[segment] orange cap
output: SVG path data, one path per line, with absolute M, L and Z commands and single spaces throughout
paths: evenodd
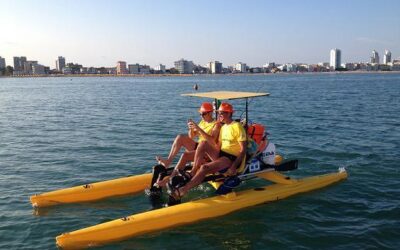
M 234 112 L 233 107 L 231 104 L 227 103 L 221 103 L 220 108 L 219 106 L 218 112 L 225 112 L 232 113 Z
M 202 104 L 199 110 L 198 109 L 199 113 L 203 113 L 212 112 L 213 110 L 213 106 L 212 104 L 208 102 L 206 102 L 202 103 Z

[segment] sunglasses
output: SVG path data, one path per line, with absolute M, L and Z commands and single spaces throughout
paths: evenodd
M 218 115 L 223 115 L 228 114 L 228 112 L 222 111 L 217 112 L 220 114 Z
M 212 112 L 203 112 L 205 113 L 200 113 L 200 116 L 204 116 Z

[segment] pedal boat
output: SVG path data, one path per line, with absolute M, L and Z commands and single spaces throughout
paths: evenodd
M 296 194 L 308 192 L 325 187 L 345 179 L 349 176 L 343 167 L 338 172 L 299 179 L 293 179 L 282 174 L 274 169 L 253 173 L 254 176 L 273 182 L 274 184 L 252 189 L 220 195 L 194 201 L 190 201 L 177 205 L 136 214 L 63 234 L 56 237 L 57 246 L 64 249 L 78 249 L 99 246 L 126 239 L 136 236 L 198 221 L 225 215 L 241 209 L 286 198 Z M 38 208 L 55 205 L 79 202 L 89 202 L 111 197 L 139 193 L 148 188 L 153 174 L 149 173 L 89 184 L 30 196 L 30 200 L 33 206 Z M 215 99 L 216 104 L 219 100 L 246 99 L 246 123 L 248 119 L 248 99 L 253 97 L 268 96 L 270 93 L 259 93 L 224 91 L 184 94 L 184 96 L 202 97 Z M 219 184 L 213 181 L 212 185 L 217 188 Z

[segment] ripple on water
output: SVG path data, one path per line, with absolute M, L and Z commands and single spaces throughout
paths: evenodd
M 227 76 L 179 78 L 69 78 L 1 79 L 0 90 L 0 249 L 55 249 L 54 237 L 62 233 L 150 209 L 147 199 L 142 195 L 116 198 L 98 202 L 54 207 L 33 212 L 28 200 L 32 194 L 150 171 L 151 166 L 155 164 L 155 155 L 166 156 L 176 135 L 187 132 L 186 122 L 188 118 L 199 119 L 197 108 L 203 100 L 179 96 L 183 93 L 191 92 L 194 80 L 200 85 L 202 91 L 221 89 L 270 92 L 269 98 L 255 98 L 250 104 L 250 119 L 267 125 L 271 140 L 277 145 L 278 152 L 288 159 L 300 159 L 299 170 L 287 173 L 292 176 L 306 176 L 335 171 L 342 166 L 346 166 L 349 174 L 348 180 L 324 189 L 243 210 L 223 217 L 145 235 L 100 248 L 105 249 L 185 249 L 195 246 L 200 249 L 275 249 L 289 248 L 306 249 L 358 249 L 383 248 L 400 249 L 398 224 L 400 187 L 398 163 L 400 159 L 400 129 L 398 115 L 400 111 L 399 74 L 348 74 L 336 75 L 311 75 Z M 187 199 L 212 195 L 212 190 L 205 185 L 192 191 Z M 264 184 L 260 179 L 245 182 L 241 189 Z M 244 109 L 243 102 L 232 100 L 238 116 Z

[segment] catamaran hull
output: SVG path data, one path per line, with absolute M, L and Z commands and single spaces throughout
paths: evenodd
M 56 238 L 56 244 L 60 247 L 66 249 L 72 249 L 103 245 L 112 242 L 118 241 L 142 234 L 160 230 L 175 226 L 192 223 L 201 220 L 225 215 L 240 209 L 263 203 L 279 200 L 300 193 L 302 193 L 321 188 L 347 178 L 346 170 L 340 172 L 294 180 L 289 184 L 275 184 L 259 188 L 233 193 L 223 196 L 217 196 L 205 199 L 183 203 L 179 205 L 141 213 L 71 232 L 62 234 Z
M 70 203 L 87 202 L 95 201 L 116 196 L 120 196 L 142 192 L 146 189 L 150 187 L 152 176 L 151 172 L 147 174 L 144 174 L 121 178 L 93 183 L 69 188 L 61 189 L 45 193 L 33 195 L 30 198 L 32 206 L 38 208 Z M 276 163 L 278 168 L 282 160 L 282 156 L 277 156 Z M 282 169 L 279 171 L 288 171 Z M 273 171 L 272 168 L 267 170 Z M 173 171 L 170 167 L 169 171 Z
M 145 189 L 148 188 L 153 174 L 149 173 L 145 174 L 127 177 L 84 185 L 63 189 L 40 194 L 31 196 L 30 199 L 32 206 L 37 207 L 53 206 L 53 205 L 93 201 L 115 196 L 119 196 L 141 192 Z

